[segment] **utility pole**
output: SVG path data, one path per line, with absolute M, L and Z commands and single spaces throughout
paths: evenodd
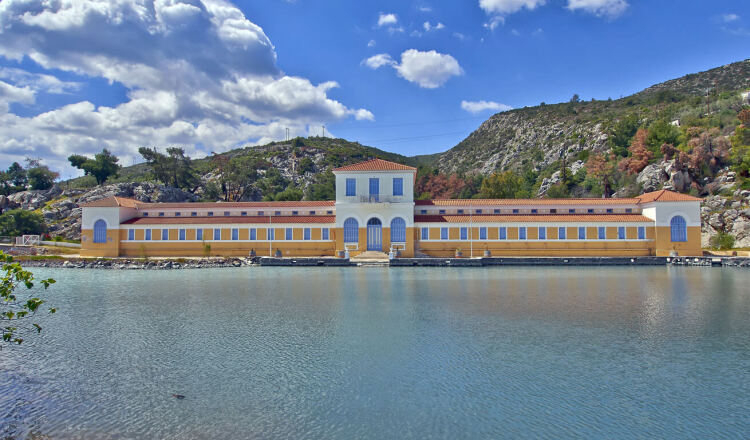
M 322 137 L 325 137 L 325 125 L 322 125 Z

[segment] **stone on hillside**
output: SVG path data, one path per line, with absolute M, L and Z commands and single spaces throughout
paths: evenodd
M 651 164 L 645 167 L 638 175 L 636 181 L 642 188 L 644 192 L 649 192 L 658 190 L 662 188 L 663 184 L 669 180 L 669 177 L 665 171 L 662 164 Z

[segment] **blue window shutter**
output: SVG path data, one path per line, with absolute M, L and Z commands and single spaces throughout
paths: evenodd
M 251 228 L 249 231 L 249 239 L 252 240 L 257 240 L 257 232 L 256 228 Z
M 581 239 L 586 239 L 586 228 L 584 227 L 579 227 L 578 230 L 578 238 Z
M 441 230 L 441 240 L 447 240 L 448 238 L 448 228 L 446 227 L 442 227 Z
M 329 240 L 329 228 L 322 228 L 322 240 Z
M 559 239 L 566 239 L 566 228 L 564 227 L 559 227 L 558 229 L 558 233 Z
M 538 239 L 543 240 L 547 239 L 546 238 L 546 227 L 539 227 L 538 230 Z
M 369 195 L 375 197 L 379 196 L 379 178 L 370 178 L 369 181 Z
M 145 232 L 145 240 L 151 240 L 152 238 L 152 230 L 150 229 L 146 229 Z
M 687 242 L 687 228 L 685 219 L 681 216 L 675 216 L 670 220 L 671 238 L 671 242 Z
M 215 228 L 214 231 L 213 236 L 214 234 L 213 239 L 217 241 L 220 240 L 221 240 L 221 230 L 217 228 Z
M 186 238 L 186 230 L 184 229 L 179 229 L 179 240 L 185 240 Z
M 399 178 L 393 178 L 393 195 L 396 196 L 403 196 L 403 178 L 397 177 Z
M 306 240 L 310 240 L 311 238 L 311 229 L 309 228 L 304 228 L 303 239 Z
M 355 243 L 359 241 L 358 238 L 359 229 L 357 220 L 353 218 L 348 218 L 344 223 L 344 243 Z
M 624 240 L 626 238 L 625 227 L 621 227 L 623 226 L 619 227 L 618 228 L 618 239 Z
M 100 219 L 95 222 L 94 227 L 94 232 L 93 243 L 106 243 L 107 239 L 107 225 L 105 221 Z
M 519 227 L 519 239 L 524 240 L 527 238 L 526 229 L 526 227 Z
M 233 228 L 231 232 L 231 239 L 236 241 L 237 240 L 239 239 L 239 233 L 238 235 L 239 230 L 237 228 Z
M 638 239 L 642 240 L 646 238 L 645 227 L 641 226 L 642 227 L 638 227 Z
M 606 239 L 606 228 L 604 227 L 598 227 L 598 238 L 604 240 L 602 239 Z
M 399 217 L 395 217 L 391 222 L 390 229 L 391 227 L 391 242 L 401 243 L 406 241 L 406 225 L 405 220 Z
M 487 227 L 480 227 L 479 236 L 480 239 L 482 240 L 486 240 L 487 238 Z
M 507 239 L 507 231 L 506 227 L 500 227 L 498 231 L 498 237 L 500 240 L 504 240 Z
M 347 178 L 346 181 L 346 196 L 356 196 L 356 179 L 352 178 Z
M 165 241 L 170 239 L 168 235 L 169 233 L 168 229 L 162 229 L 161 235 L 161 239 Z
M 293 232 L 292 228 L 286 228 L 285 231 L 285 240 L 293 240 Z
M 203 229 L 197 229 L 196 232 L 196 239 L 199 240 L 203 240 Z
M 128 240 L 135 240 L 135 230 L 133 229 L 129 229 L 128 234 Z
M 425 227 L 424 226 L 421 230 L 421 239 L 424 240 L 428 240 L 429 238 L 429 228 Z

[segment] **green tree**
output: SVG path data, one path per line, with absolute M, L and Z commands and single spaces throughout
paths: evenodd
M 17 236 L 29 234 L 40 235 L 46 231 L 46 227 L 43 216 L 37 212 L 25 210 L 20 208 L 3 212 L 0 216 L 0 236 Z
M 39 332 L 43 329 L 38 323 L 30 321 L 41 308 L 45 301 L 37 297 L 17 292 L 24 286 L 27 292 L 34 288 L 36 280 L 32 272 L 23 269 L 19 263 L 13 261 L 12 257 L 0 251 L 0 261 L 3 265 L 4 276 L 0 282 L 0 318 L 3 343 L 20 344 L 24 341 L 23 334 L 28 330 Z M 56 282 L 53 278 L 38 280 L 46 290 L 52 284 Z M 49 314 L 56 313 L 56 308 L 48 308 Z M 30 323 L 30 327 L 20 327 Z
M 680 142 L 681 133 L 679 129 L 664 119 L 661 119 L 656 121 L 649 126 L 647 142 L 654 152 L 660 151 L 658 149 L 664 144 L 678 145 Z
M 59 173 L 52 171 L 46 166 L 41 164 L 39 160 L 31 159 L 27 159 L 27 173 L 29 187 L 33 190 L 45 190 L 51 188 L 53 185 L 55 180 L 59 177 Z
M 27 171 L 17 162 L 13 162 L 10 166 L 7 171 L 8 176 L 13 186 L 25 189 L 28 183 Z
M 274 197 L 276 201 L 297 201 L 302 200 L 303 196 L 303 191 L 291 185 L 283 191 L 278 193 Z
M 277 168 L 269 168 L 266 172 L 265 176 L 257 182 L 257 186 L 263 195 L 263 199 L 266 201 L 271 201 L 275 200 L 275 196 L 276 194 L 285 190 L 289 182 L 283 177 Z
M 189 156 L 185 155 L 184 149 L 177 147 L 170 147 L 166 149 L 166 154 L 162 154 L 154 149 L 150 149 L 142 146 L 138 151 L 144 158 L 151 169 L 156 179 L 171 187 L 185 189 L 193 193 L 197 189 L 199 180 L 195 172 L 192 160 Z
M 732 149 L 730 157 L 733 169 L 744 179 L 750 178 L 750 127 L 747 126 L 750 124 L 750 110 L 744 110 L 739 113 L 738 117 L 742 123 L 736 128 L 734 136 L 731 139 Z
M 306 188 L 305 195 L 307 200 L 333 200 L 336 198 L 335 189 L 335 175 L 329 170 L 316 176 L 315 181 Z
M 517 194 L 523 189 L 523 179 L 512 171 L 506 171 L 504 172 L 496 172 L 484 179 L 480 188 L 479 195 L 482 198 L 491 198 L 508 199 L 515 198 Z
M 570 193 L 566 184 L 561 183 L 559 184 L 550 186 L 545 194 L 549 198 L 557 199 L 564 198 L 570 198 Z
M 298 170 L 299 175 L 303 175 L 307 172 L 314 172 L 315 170 L 314 162 L 309 157 L 305 157 L 300 160 Z
M 101 185 L 108 180 L 109 177 L 116 177 L 121 167 L 118 163 L 119 159 L 105 148 L 102 152 L 95 155 L 94 159 L 81 155 L 72 155 L 67 158 L 73 167 L 83 170 L 85 175 L 92 175 L 96 180 L 98 185 Z
M 709 245 L 714 249 L 721 250 L 725 250 L 732 249 L 735 244 L 735 237 L 730 234 L 723 232 L 719 232 L 719 233 L 711 237 L 709 241 Z
M 614 126 L 609 137 L 609 141 L 616 155 L 623 157 L 627 156 L 627 150 L 633 137 L 636 133 L 640 125 L 639 117 L 635 114 L 629 114 L 618 121 Z

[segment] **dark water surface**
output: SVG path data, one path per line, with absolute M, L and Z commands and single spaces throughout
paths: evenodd
M 734 269 L 662 268 L 503 268 L 457 269 L 248 268 L 164 271 L 36 270 L 36 274 L 58 279 L 47 297 L 60 313 L 44 319 L 45 332 L 21 346 L 0 350 L 0 436 L 103 439 L 327 438 L 747 438 L 750 434 L 750 271 Z

